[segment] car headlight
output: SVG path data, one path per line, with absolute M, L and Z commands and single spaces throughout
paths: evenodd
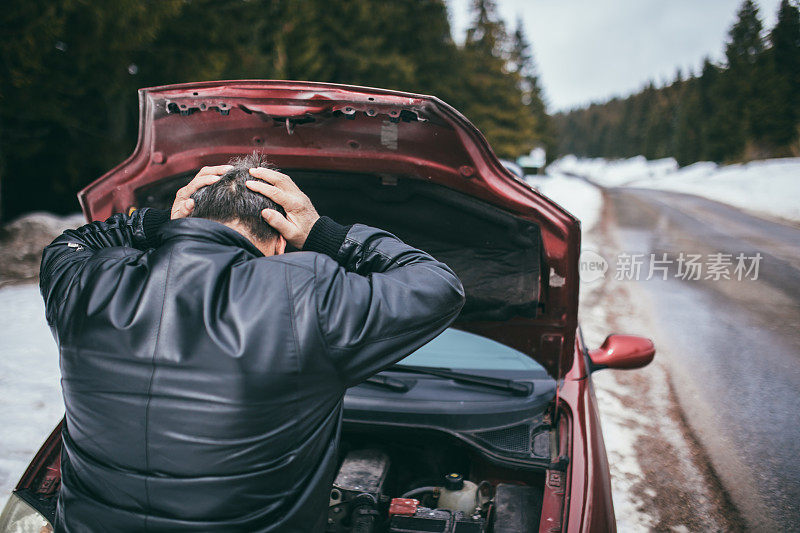
M 0 516 L 0 533 L 49 533 L 53 531 L 52 527 L 45 517 L 16 495 L 12 494 L 9 498 Z

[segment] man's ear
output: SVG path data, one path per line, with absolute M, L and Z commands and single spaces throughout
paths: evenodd
M 285 239 L 282 235 L 278 235 L 277 239 L 275 241 L 275 255 L 280 255 L 284 253 L 287 243 Z

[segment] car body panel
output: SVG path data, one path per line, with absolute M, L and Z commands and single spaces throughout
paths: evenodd
M 598 531 L 613 532 L 617 530 L 612 499 L 610 470 L 602 432 L 598 407 L 589 369 L 588 354 L 584 347 L 576 343 L 574 364 L 559 388 L 560 408 L 571 416 L 570 431 L 569 507 L 565 519 L 570 531 L 591 532 Z

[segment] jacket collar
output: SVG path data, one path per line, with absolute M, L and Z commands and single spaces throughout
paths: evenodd
M 173 239 L 186 239 L 203 241 L 242 248 L 257 257 L 262 257 L 263 253 L 248 239 L 236 231 L 218 222 L 200 218 L 182 218 L 166 222 L 158 231 L 163 242 Z

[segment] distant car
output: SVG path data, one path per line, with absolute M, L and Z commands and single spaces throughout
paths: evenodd
M 537 146 L 532 149 L 529 154 L 525 155 L 519 157 L 516 162 L 522 170 L 524 175 L 537 175 L 541 174 L 546 165 L 546 149 L 542 146 Z
M 508 173 L 478 130 L 453 108 L 432 97 L 385 90 L 318 83 L 278 81 L 232 81 L 174 85 L 140 90 L 140 137 L 133 155 L 78 194 L 88 221 L 146 206 L 168 207 L 175 193 L 201 166 L 223 164 L 232 157 L 262 149 L 308 193 L 318 210 L 345 224 L 360 222 L 386 229 L 450 265 L 464 282 L 467 302 L 454 326 L 395 366 L 347 392 L 344 402 L 341 468 L 331 489 L 328 531 L 497 531 L 615 531 L 607 458 L 590 374 L 600 368 L 635 368 L 649 364 L 655 353 L 650 340 L 613 334 L 597 350 L 588 350 L 578 330 L 578 290 L 579 224 L 573 216 Z M 61 426 L 57 426 L 14 489 L 0 520 L 0 531 L 34 531 L 52 521 L 60 484 Z

